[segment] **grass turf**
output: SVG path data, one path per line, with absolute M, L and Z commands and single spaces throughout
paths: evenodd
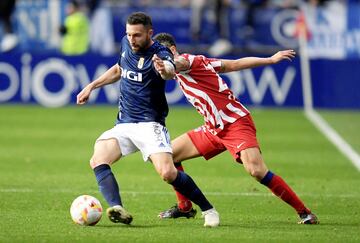
M 133 214 L 134 220 L 131 226 L 113 224 L 105 216 L 95 227 L 83 227 L 75 225 L 70 219 L 69 208 L 72 200 L 81 194 L 90 194 L 98 198 L 106 209 L 106 203 L 98 192 L 94 176 L 88 165 L 95 139 L 104 131 L 112 126 L 117 110 L 112 107 L 68 107 L 56 109 L 48 109 L 36 106 L 17 106 L 1 105 L 0 113 L 0 242 L 222 242 L 360 242 L 360 220 L 360 174 L 306 119 L 300 110 L 254 109 L 252 113 L 258 130 L 258 136 L 264 157 L 270 169 L 284 178 L 305 202 L 319 217 L 321 224 L 315 226 L 297 225 L 297 216 L 291 208 L 272 195 L 268 190 L 247 175 L 240 164 L 235 163 L 227 152 L 209 161 L 198 158 L 183 163 L 187 172 L 192 176 L 221 214 L 221 226 L 213 229 L 205 229 L 199 213 L 195 219 L 159 220 L 156 213 L 175 204 L 175 197 L 170 187 L 161 181 L 151 165 L 143 162 L 139 152 L 124 158 L 112 168 L 119 182 L 125 207 Z M 201 117 L 192 109 L 172 107 L 167 124 L 172 138 L 203 123 Z M 348 117 L 352 114 L 346 114 L 345 122 L 349 125 L 353 121 L 354 132 L 345 131 L 347 140 L 357 144 L 359 135 L 357 113 L 354 120 Z M 342 124 L 331 112 L 325 112 L 325 118 L 333 123 Z

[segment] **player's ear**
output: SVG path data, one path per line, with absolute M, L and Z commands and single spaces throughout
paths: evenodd
M 171 46 L 170 49 L 173 55 L 176 53 L 176 47 L 175 46 Z
M 150 37 L 153 36 L 153 29 L 150 28 L 148 31 L 148 34 Z

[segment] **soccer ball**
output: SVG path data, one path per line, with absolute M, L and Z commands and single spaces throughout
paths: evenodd
M 100 220 L 102 216 L 102 212 L 103 210 L 99 200 L 92 196 L 88 195 L 82 195 L 78 197 L 72 202 L 70 209 L 70 212 L 72 220 L 77 224 L 81 225 L 92 226 L 98 223 Z

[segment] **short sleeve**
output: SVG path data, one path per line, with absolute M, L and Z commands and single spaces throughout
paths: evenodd
M 123 53 L 122 54 L 123 49 L 123 45 L 124 39 L 125 38 L 127 37 L 124 37 L 123 38 L 120 45 L 119 50 L 120 48 L 119 53 L 120 53 L 119 56 L 117 64 L 120 66 L 121 66 L 121 60 Z
M 204 57 L 204 61 L 208 64 L 209 64 L 213 67 L 216 72 L 220 72 L 221 70 L 221 66 L 222 64 L 220 59 L 214 58 L 210 58 Z

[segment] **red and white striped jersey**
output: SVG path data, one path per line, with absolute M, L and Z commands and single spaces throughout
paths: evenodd
M 221 60 L 207 57 L 200 55 L 183 54 L 180 56 L 190 61 L 190 66 L 189 70 L 177 73 L 176 78 L 187 99 L 197 110 L 204 118 L 206 126 L 214 135 L 223 130 L 226 125 L 234 122 L 241 117 L 246 116 L 249 112 L 239 101 L 228 87 L 224 80 L 220 77 L 218 73 L 221 67 Z

